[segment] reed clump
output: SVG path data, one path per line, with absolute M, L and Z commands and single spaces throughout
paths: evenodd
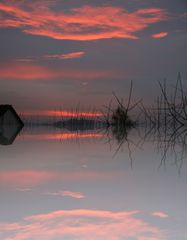
M 128 100 L 126 106 L 123 102 L 123 98 L 121 101 L 113 92 L 113 95 L 117 103 L 117 105 L 114 109 L 112 106 L 112 102 L 111 100 L 108 107 L 107 105 L 107 110 L 108 110 L 107 114 L 103 114 L 105 118 L 105 122 L 109 125 L 107 126 L 114 126 L 120 128 L 126 128 L 135 126 L 136 122 L 131 119 L 129 113 L 133 108 L 138 105 L 139 102 L 134 103 L 136 104 L 131 105 L 131 100 L 132 96 L 133 84 L 131 80 L 131 84 L 129 93 Z
M 118 126 L 122 127 L 123 125 L 123 127 L 134 126 L 135 122 L 134 123 L 128 115 L 128 114 L 127 110 L 124 107 L 120 106 L 116 106 L 118 107 L 113 111 L 113 113 L 111 117 L 111 125 L 114 126 Z
M 133 85 L 132 81 L 131 80 L 131 85 L 130 87 L 128 99 L 126 104 L 123 103 L 123 99 L 121 100 L 113 93 L 114 98 L 117 104 L 117 106 L 113 107 L 112 104 L 112 100 L 110 101 L 108 106 L 106 106 L 107 110 L 107 113 L 103 113 L 104 121 L 107 128 L 108 135 L 112 134 L 112 137 L 116 139 L 119 144 L 127 140 L 127 136 L 130 129 L 134 128 L 136 126 L 137 122 L 132 120 L 130 116 L 129 112 L 133 109 L 138 105 L 139 101 L 133 104 L 131 104 Z
M 111 126 L 112 134 L 118 142 L 121 142 L 122 140 L 127 138 L 128 132 L 128 131 L 136 125 L 137 124 L 133 121 L 131 119 L 128 115 L 128 110 L 121 106 L 116 106 L 118 107 L 114 110 L 112 115 L 111 116 L 111 120 L 110 124 Z

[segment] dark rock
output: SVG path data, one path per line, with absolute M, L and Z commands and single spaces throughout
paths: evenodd
M 22 121 L 14 109 L 11 105 L 0 105 L 0 144 L 3 145 L 8 145 L 12 144 L 16 137 L 23 127 L 24 125 Z

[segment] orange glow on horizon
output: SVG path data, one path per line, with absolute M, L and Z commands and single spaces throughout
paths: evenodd
M 57 118 L 64 117 L 95 117 L 102 117 L 103 115 L 102 113 L 96 112 L 80 112 L 66 111 L 62 111 L 56 110 L 58 111 L 50 110 L 43 110 L 39 111 L 26 111 L 22 112 L 22 116 L 30 116 L 47 117 L 59 117 Z
M 69 139 L 84 138 L 99 138 L 103 136 L 102 134 L 90 133 L 85 133 L 87 134 L 81 133 L 67 133 L 63 134 L 50 134 L 45 136 L 47 140 L 48 138 L 49 140 L 51 139 L 62 140 Z

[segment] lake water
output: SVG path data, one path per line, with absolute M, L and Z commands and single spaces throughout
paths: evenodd
M 168 148 L 166 159 L 163 158 L 164 151 L 160 143 L 149 136 L 144 142 L 141 131 L 133 130 L 129 133 L 128 138 L 119 149 L 116 140 L 108 141 L 108 137 L 101 131 L 80 132 L 80 133 L 66 131 L 62 132 L 47 128 L 41 129 L 24 129 L 11 146 L 0 146 L 0 240 L 7 240 L 75 240 L 101 240 L 105 239 L 114 240 L 180 240 L 187 239 L 187 160 L 184 155 L 182 160 L 180 146 L 175 146 L 175 152 Z

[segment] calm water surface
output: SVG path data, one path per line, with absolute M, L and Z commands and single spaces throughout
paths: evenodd
M 76 133 L 67 131 L 63 133 L 48 129 L 39 129 L 35 131 L 25 130 L 18 136 L 13 145 L 5 146 L 0 146 L 0 194 L 1 198 L 0 205 L 0 240 L 63 240 L 98 240 L 102 239 L 117 240 L 182 240 L 187 238 L 187 159 L 183 159 L 182 166 L 180 161 L 176 161 L 169 150 L 165 163 L 160 164 L 163 154 L 157 149 L 157 144 L 150 141 L 143 142 L 137 131 L 132 131 L 129 135 L 129 145 L 125 142 L 115 155 L 115 151 L 118 147 L 114 141 L 107 143 L 108 139 L 102 132 L 88 132 Z

